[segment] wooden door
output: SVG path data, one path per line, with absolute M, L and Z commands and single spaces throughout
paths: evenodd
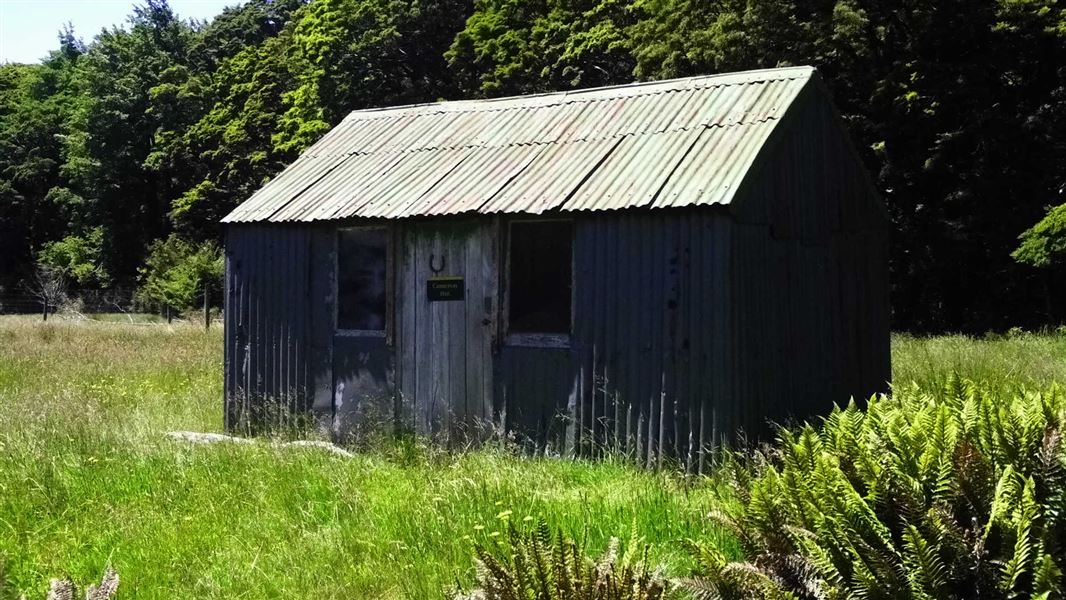
M 493 354 L 496 314 L 497 277 L 493 228 L 489 223 L 465 222 L 413 222 L 405 228 L 402 262 L 399 272 L 399 327 L 400 388 L 402 405 L 419 433 L 452 437 L 457 434 L 475 436 L 492 422 Z

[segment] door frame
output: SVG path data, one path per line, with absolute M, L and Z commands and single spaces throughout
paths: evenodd
M 417 397 L 418 379 L 417 370 L 418 348 L 407 348 L 409 319 L 416 319 L 415 327 L 419 327 L 417 320 L 417 304 L 427 292 L 418 265 L 419 258 L 411 255 L 419 235 L 437 229 L 445 231 L 454 227 L 460 228 L 467 226 L 477 242 L 474 248 L 480 248 L 481 259 L 477 264 L 485 275 L 488 268 L 491 272 L 481 278 L 476 295 L 472 295 L 470 286 L 471 272 L 464 265 L 463 276 L 466 281 L 465 298 L 466 307 L 463 325 L 464 335 L 469 335 L 470 321 L 476 317 L 484 328 L 481 342 L 488 351 L 483 357 L 481 372 L 482 380 L 480 406 L 489 408 L 487 416 L 491 416 L 495 392 L 497 360 L 501 312 L 501 274 L 500 217 L 487 215 L 458 215 L 449 217 L 407 219 L 398 224 L 395 239 L 396 257 L 393 268 L 395 285 L 394 293 L 395 303 L 393 325 L 395 344 L 397 413 L 405 421 L 409 421 L 408 411 L 413 408 L 413 422 L 419 433 L 437 433 L 421 431 L 420 409 L 412 404 L 426 401 Z M 465 388 L 468 398 L 472 388 Z M 468 349 L 465 360 L 469 360 L 470 353 Z M 470 266 L 468 257 L 464 262 Z

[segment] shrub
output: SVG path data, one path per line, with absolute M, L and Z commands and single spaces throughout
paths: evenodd
M 657 571 L 650 570 L 647 563 L 647 546 L 640 551 L 640 560 L 636 560 L 640 544 L 634 541 L 621 555 L 617 538 L 612 539 L 606 552 L 598 559 L 592 559 L 586 553 L 582 544 L 560 533 L 553 536 L 546 524 L 542 523 L 528 531 L 522 531 L 511 524 L 504 542 L 493 546 L 478 545 L 475 550 L 477 557 L 477 590 L 467 596 L 457 595 L 455 600 L 658 600 L 666 597 L 666 582 Z
M 181 310 L 189 309 L 197 305 L 197 300 L 210 290 L 219 286 L 223 276 L 224 264 L 221 252 L 212 241 L 197 245 L 174 235 L 162 240 L 157 240 L 152 244 L 144 265 L 139 271 L 141 283 L 138 293 L 139 300 L 144 303 L 157 303 Z
M 731 530 L 740 542 L 749 562 L 729 562 L 717 549 L 691 543 L 699 565 L 696 575 L 681 583 L 698 598 L 1063 598 L 1062 568 L 1066 561 L 1066 445 L 1063 441 L 1066 401 L 1058 387 L 1002 399 L 956 377 L 930 395 L 915 388 L 899 390 L 891 397 L 873 398 L 865 412 L 854 404 L 834 410 L 820 429 L 809 426 L 781 432 L 776 448 L 761 450 L 730 470 L 736 509 L 713 517 Z
M 81 285 L 89 285 L 103 287 L 110 285 L 111 278 L 104 263 L 104 249 L 107 243 L 102 228 L 98 227 L 89 230 L 85 235 L 70 235 L 59 240 L 46 243 L 40 253 L 39 261 Z
M 1034 226 L 1019 236 L 1020 246 L 1012 253 L 1012 257 L 1018 262 L 1037 267 L 1048 267 L 1066 263 L 1066 204 L 1050 208 L 1046 216 Z

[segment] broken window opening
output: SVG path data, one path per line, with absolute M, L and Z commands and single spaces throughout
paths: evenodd
M 527 334 L 569 334 L 571 330 L 573 253 L 573 226 L 570 220 L 514 222 L 510 225 L 509 263 L 509 332 Z

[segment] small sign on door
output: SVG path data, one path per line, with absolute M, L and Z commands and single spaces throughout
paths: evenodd
M 427 280 L 427 296 L 429 301 L 460 301 L 464 299 L 465 287 L 464 279 L 461 277 L 432 277 Z

